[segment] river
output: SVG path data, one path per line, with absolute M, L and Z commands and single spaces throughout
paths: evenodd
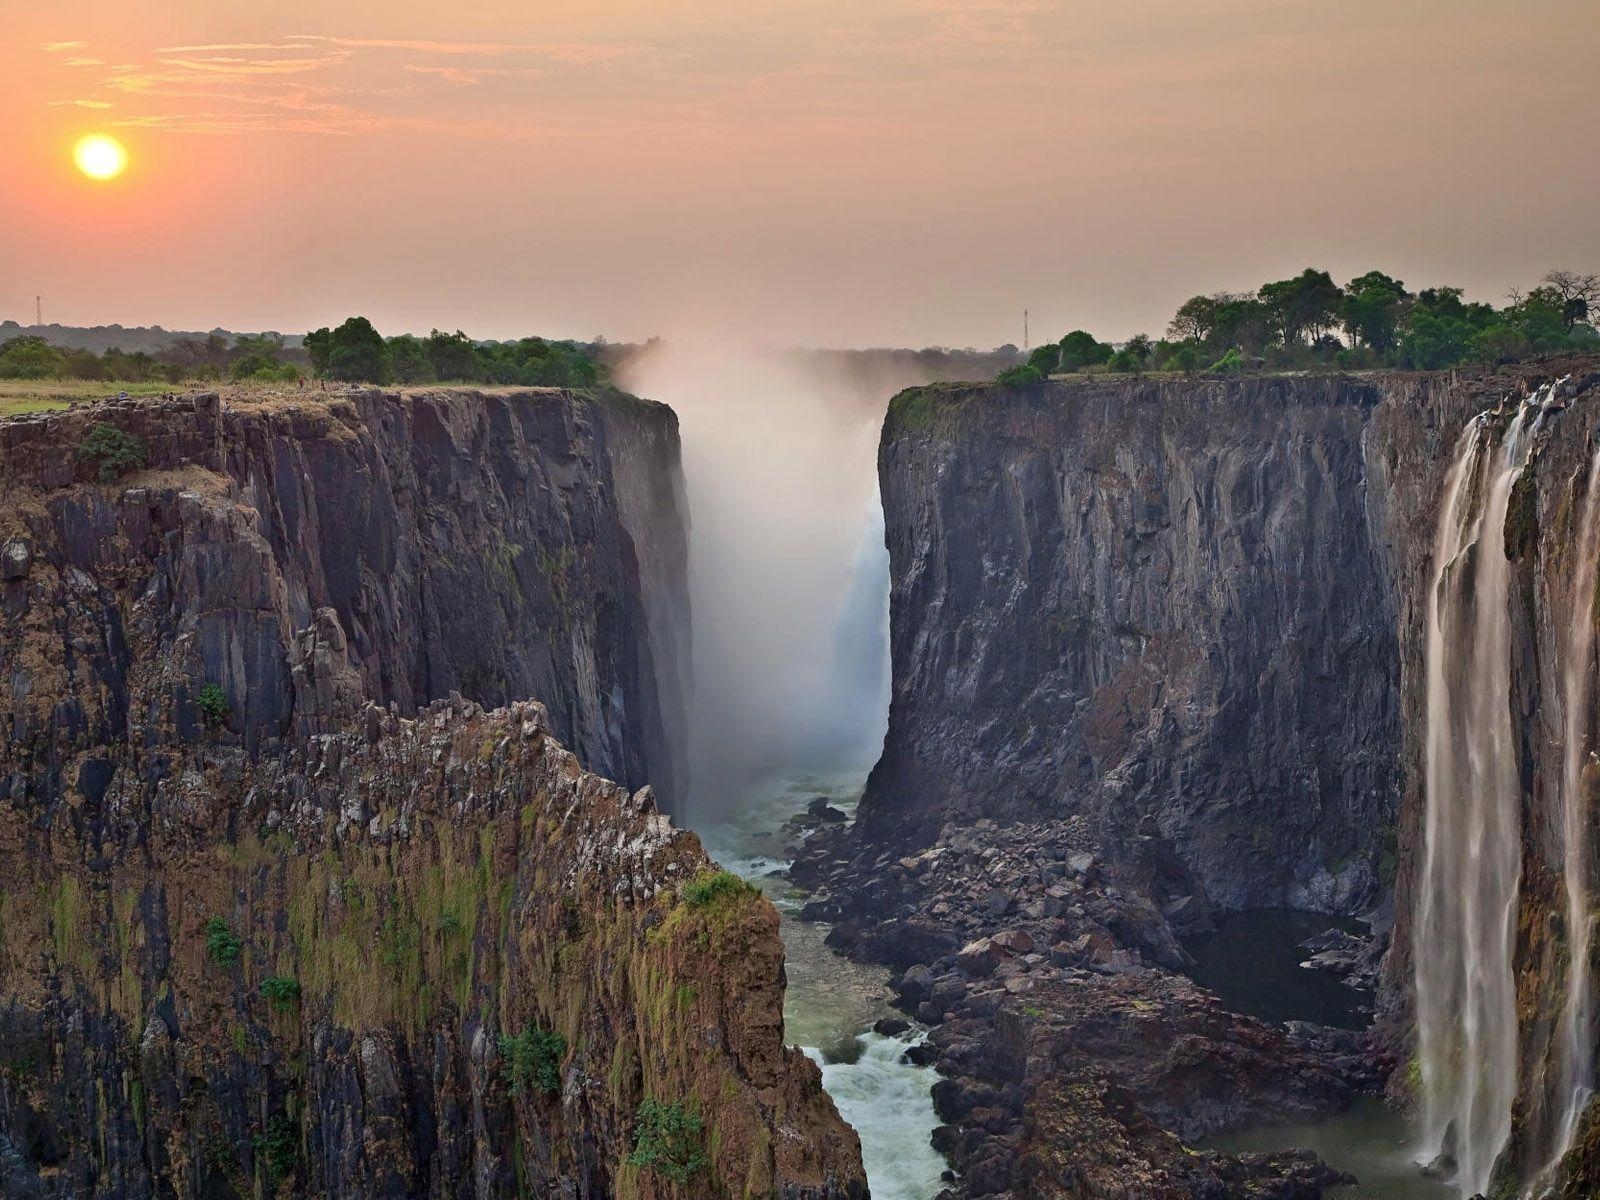
M 865 780 L 860 773 L 831 776 L 804 775 L 778 779 L 753 789 L 747 804 L 726 821 L 696 830 L 720 864 L 758 885 L 780 911 L 788 977 L 785 1018 L 790 1037 L 821 1065 L 824 1085 L 844 1117 L 859 1133 L 873 1200 L 931 1200 L 944 1187 L 941 1176 L 948 1166 L 929 1141 L 937 1122 L 932 1103 L 933 1070 L 906 1062 L 905 1053 L 923 1037 L 921 1030 L 891 1038 L 872 1032 L 872 1025 L 882 1017 L 902 1015 L 891 1007 L 886 970 L 852 962 L 825 946 L 827 926 L 798 919 L 803 896 L 783 876 L 788 863 L 782 826 L 816 797 L 825 795 L 835 807 L 852 814 Z

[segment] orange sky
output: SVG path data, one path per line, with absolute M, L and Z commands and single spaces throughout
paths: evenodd
M 453 0 L 146 0 L 0 0 L 0 316 L 31 321 L 33 294 L 44 293 L 47 321 L 300 330 L 363 311 L 387 332 L 460 326 L 478 335 L 737 336 L 779 342 L 988 345 L 1020 338 L 1020 310 L 1031 307 L 1036 336 L 1083 324 L 1111 337 L 1161 329 L 1174 306 L 1194 291 L 1243 288 L 1316 262 L 1343 276 L 1382 266 L 1414 286 L 1453 281 L 1489 299 L 1558 265 L 1600 271 L 1600 15 L 1593 0 L 850 0 Z M 129 173 L 113 184 L 91 184 L 71 171 L 71 143 L 93 129 L 118 134 L 133 153 Z

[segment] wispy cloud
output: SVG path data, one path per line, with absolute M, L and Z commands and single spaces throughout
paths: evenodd
M 87 43 L 80 41 L 60 41 L 45 44 L 43 48 L 47 53 L 61 53 L 86 47 Z
M 349 48 L 386 50 L 438 55 L 492 57 L 511 55 L 526 55 L 579 64 L 596 64 L 635 56 L 641 53 L 641 47 L 605 42 L 510 43 L 459 42 L 421 39 L 382 39 L 311 35 L 291 35 L 291 41 L 321 43 Z
M 229 75 L 284 75 L 301 74 L 318 71 L 341 64 L 349 58 L 348 54 L 336 53 L 317 58 L 287 59 L 249 59 L 237 57 L 178 58 L 157 60 L 164 65 L 202 74 Z
M 50 107 L 77 107 L 96 110 L 114 108 L 113 103 L 106 101 L 90 98 L 79 98 L 68 100 L 52 100 L 45 103 Z
M 476 86 L 486 78 L 509 77 L 538 77 L 547 73 L 541 68 L 534 67 L 516 68 L 479 68 L 413 64 L 407 63 L 404 69 L 413 73 L 437 77 L 455 86 L 461 87 Z

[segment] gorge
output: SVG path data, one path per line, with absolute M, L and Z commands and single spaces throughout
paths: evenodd
M 209 395 L 130 401 L 0 421 L 0 625 L 7 741 L 0 812 L 0 1182 L 20 1196 L 416 1195 L 855 1198 L 1102 1197 L 1361 1197 L 1337 1162 L 1268 1138 L 1258 1150 L 1203 1148 L 1228 1129 L 1323 1119 L 1380 1090 L 1417 1112 L 1416 1154 L 1458 1195 L 1586 1197 L 1600 1184 L 1593 1062 L 1595 621 L 1600 527 L 1600 362 L 1582 357 L 1466 372 L 1051 380 L 1020 388 L 655 346 L 618 375 L 674 409 L 611 390 L 344 389 L 246 401 Z M 1361 919 L 1316 942 L 1320 965 L 1376 990 L 1371 1029 L 1252 1017 L 1190 978 L 1199 938 L 1264 909 Z M 105 482 L 80 446 L 98 422 L 149 448 L 143 469 Z M 675 1166 L 639 1142 L 645 1116 L 674 1106 L 689 1135 Z

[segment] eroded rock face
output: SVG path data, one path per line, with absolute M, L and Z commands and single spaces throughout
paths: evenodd
M 888 740 L 852 829 L 813 836 L 796 875 L 820 891 L 811 912 L 838 920 L 838 945 L 897 966 L 907 1009 L 939 1024 L 936 1060 L 948 1076 L 997 1089 L 946 1109 L 944 1139 L 969 1172 L 962 1195 L 1121 1196 L 1119 1178 L 1149 1180 L 1152 1194 L 1318 1195 L 1314 1164 L 1200 1160 L 1167 1146 L 1222 1110 L 1162 1082 L 1171 1059 L 1164 1040 L 1095 1036 L 1086 994 L 1137 1024 L 1139 1011 L 1167 1011 L 1213 1070 L 1228 1062 L 1241 1103 L 1308 1113 L 1409 1072 L 1412 891 L 1422 850 L 1426 603 L 1439 495 L 1457 437 L 1475 415 L 1563 375 L 1571 379 L 1544 425 L 1505 537 L 1514 561 L 1512 692 L 1522 770 L 1523 869 L 1516 952 L 1523 1088 L 1501 1177 L 1511 1181 L 1539 1164 L 1550 1114 L 1541 1096 L 1563 987 L 1558 790 L 1562 717 L 1556 681 L 1577 517 L 1600 418 L 1600 364 L 1591 356 L 1475 373 L 1176 382 L 1094 381 L 1020 390 L 948 385 L 907 392 L 893 402 L 879 452 L 892 578 L 893 703 Z M 1378 1030 L 1367 1040 L 1296 1027 L 1275 1045 L 1192 989 L 1172 989 L 1175 937 L 1222 909 L 1272 905 L 1362 912 L 1392 896 L 1394 932 L 1383 968 Z M 1594 1176 L 1592 1113 L 1568 1181 Z M 1106 1075 L 1110 1102 L 1073 1083 L 1073 1069 Z
M 857 1141 L 822 1091 L 817 1068 L 782 1042 L 783 954 L 771 905 L 746 889 L 686 901 L 682 885 L 711 867 L 694 836 L 674 830 L 649 788 L 615 785 L 579 765 L 589 753 L 639 781 L 671 724 L 655 663 L 680 650 L 671 609 L 646 608 L 681 584 L 682 530 L 646 527 L 672 523 L 676 434 L 667 411 L 622 397 L 362 393 L 235 409 L 208 398 L 145 402 L 0 425 L 0 546 L 26 540 L 28 566 L 0 586 L 0 1018 L 0 1191 L 52 1200 L 242 1197 L 272 1191 L 310 1197 L 696 1197 L 709 1194 L 857 1200 L 866 1194 Z M 149 447 L 151 470 L 101 485 L 72 450 L 92 418 L 135 432 Z M 629 1163 L 647 1100 L 699 1117 L 673 1164 Z M 487 713 L 475 699 L 549 686 L 559 708 L 519 700 Z M 522 1037 L 537 1071 L 502 1038 Z
M 333 611 L 366 698 L 407 712 L 454 691 L 491 706 L 524 697 L 547 703 L 555 731 L 593 769 L 635 787 L 652 784 L 670 808 L 680 791 L 682 682 L 687 665 L 686 529 L 679 496 L 677 420 L 668 408 L 615 393 L 585 394 L 546 389 L 496 393 L 434 389 L 416 393 L 357 391 L 226 406 L 215 396 L 123 402 L 0 423 L 0 481 L 12 505 L 3 536 L 27 546 L 37 576 L 29 586 L 33 622 L 67 598 L 81 599 L 88 649 L 46 655 L 75 677 L 91 673 L 117 694 L 126 690 L 113 629 L 101 631 L 96 608 L 132 569 L 150 591 L 142 610 L 174 621 L 166 636 L 193 654 L 193 688 L 216 683 L 233 704 L 232 726 L 255 748 L 291 732 L 295 700 L 287 679 L 294 641 L 323 608 Z M 93 466 L 75 457 L 83 431 L 93 421 L 108 421 L 145 442 L 149 468 L 123 486 L 95 487 Z M 97 737 L 125 722 L 115 707 L 84 696 Z
M 1085 815 L 1107 846 L 1130 841 L 1141 819 L 1152 816 L 1218 905 L 1234 908 L 1280 905 L 1353 911 L 1375 894 L 1379 841 L 1398 797 L 1397 606 L 1366 485 L 1365 430 L 1381 395 L 1373 382 L 1270 378 L 1245 382 L 1054 385 L 1022 392 L 955 386 L 902 394 L 890 408 L 879 458 L 892 570 L 894 696 L 888 741 L 861 808 L 869 837 L 912 826 L 928 833 L 957 815 L 1029 820 Z

